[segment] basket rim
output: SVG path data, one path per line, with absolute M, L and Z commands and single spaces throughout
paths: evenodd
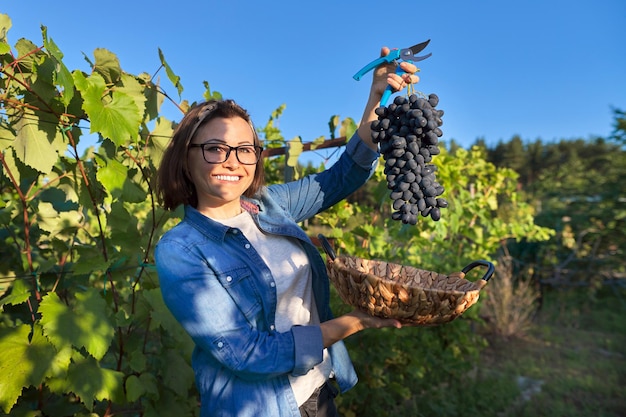
M 409 265 L 404 265 L 393 262 L 367 259 L 349 255 L 340 255 L 333 259 L 328 258 L 327 264 L 332 268 L 351 275 L 358 273 L 359 275 L 372 277 L 374 279 L 383 283 L 394 285 L 401 285 L 407 288 L 419 288 L 424 291 L 433 293 L 442 292 L 460 295 L 469 294 L 474 292 L 479 293 L 485 284 L 478 288 L 475 286 L 480 286 L 482 280 L 470 281 L 463 277 L 455 277 L 459 280 L 474 285 L 470 289 L 463 291 L 455 289 L 450 289 L 446 290 L 439 288 L 434 288 L 422 286 L 412 285 L 386 277 L 382 277 L 369 272 L 362 272 L 346 266 L 343 260 L 348 258 L 355 259 L 361 259 L 370 262 L 383 262 L 387 264 L 396 265 L 402 268 L 410 268 L 414 270 L 427 272 L 428 273 L 436 274 L 438 278 L 442 277 L 446 279 L 451 276 L 441 273 L 419 268 Z

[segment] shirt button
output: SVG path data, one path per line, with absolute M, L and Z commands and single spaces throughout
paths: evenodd
M 274 325 L 270 325 L 270 330 L 273 330 L 271 331 L 275 330 L 275 326 Z
M 226 279 L 227 282 L 231 282 L 233 278 L 231 277 L 233 276 L 227 276 Z
M 270 284 L 270 288 L 271 286 L 272 288 L 276 286 L 275 282 L 271 282 Z
M 220 342 L 217 343 L 218 348 L 222 348 L 224 344 L 224 343 L 220 341 Z
M 248 249 L 252 246 L 248 243 L 246 243 L 245 246 L 246 249 Z
M 234 234 L 238 234 L 238 230 L 237 229 L 233 229 L 232 232 Z

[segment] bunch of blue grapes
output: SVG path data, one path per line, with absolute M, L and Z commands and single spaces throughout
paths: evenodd
M 391 104 L 376 108 L 377 119 L 371 125 L 373 141 L 378 144 L 384 160 L 387 184 L 393 204 L 392 219 L 413 225 L 417 224 L 419 216 L 426 217 L 430 216 L 435 222 L 441 218 L 441 209 L 446 208 L 449 202 L 440 197 L 444 192 L 444 187 L 436 181 L 436 166 L 431 164 L 432 158 L 440 153 L 438 144 L 441 137 L 444 111 L 436 108 L 439 102 L 437 94 L 431 94 L 427 97 L 412 94 L 408 96 L 396 96 Z

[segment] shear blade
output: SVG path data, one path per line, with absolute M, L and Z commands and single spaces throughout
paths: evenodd
M 430 39 L 428 39 L 428 40 L 413 46 L 409 48 L 412 52 L 412 53 L 416 55 L 424 49 L 426 48 L 430 41 Z

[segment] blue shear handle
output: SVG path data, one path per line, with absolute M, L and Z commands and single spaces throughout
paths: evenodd
M 380 107 L 382 107 L 386 106 L 386 104 L 389 98 L 393 92 L 391 88 L 391 86 L 387 86 L 381 98 L 380 103 Z
M 387 55 L 387 57 L 382 57 L 375 60 L 369 63 L 353 76 L 354 79 L 358 81 L 368 72 L 372 70 L 382 64 L 391 62 L 393 59 L 389 60 Z
M 392 50 L 387 56 L 379 58 L 369 63 L 353 76 L 354 79 L 358 81 L 368 72 L 380 65 L 384 63 L 390 63 L 400 57 L 400 50 Z

